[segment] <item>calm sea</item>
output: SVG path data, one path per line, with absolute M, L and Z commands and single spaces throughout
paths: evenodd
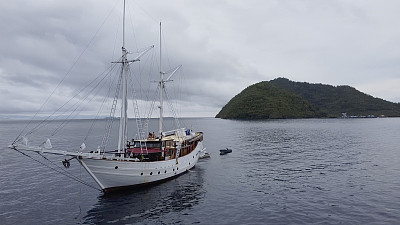
M 211 224 L 400 224 L 400 118 L 352 119 L 316 119 L 249 121 L 237 121 L 208 118 L 196 119 L 185 119 L 181 122 L 188 128 L 203 131 L 205 135 L 204 145 L 211 154 L 211 158 L 200 161 L 193 170 L 175 179 L 152 187 L 109 195 L 104 195 L 97 190 L 77 182 L 45 166 L 60 167 L 63 157 L 47 155 L 47 160 L 37 154 L 30 154 L 36 161 L 6 147 L 24 127 L 25 123 L 14 121 L 0 122 L 0 210 L 0 224 Z M 91 124 L 91 120 L 78 120 L 69 124 L 56 140 L 51 140 L 56 148 L 78 148 Z M 75 159 L 68 171 L 95 186 L 94 182 Z M 228 147 L 233 148 L 233 153 L 220 156 L 219 149 Z M 100 138 L 103 131 L 97 128 L 92 130 Z M 87 140 L 87 146 L 99 144 Z M 156 121 L 151 126 L 155 127 Z

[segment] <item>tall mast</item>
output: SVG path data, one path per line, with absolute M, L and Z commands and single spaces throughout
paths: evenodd
M 127 69 L 128 71 L 127 51 L 125 48 L 125 0 L 124 0 L 123 17 L 123 28 L 122 49 L 122 87 L 123 85 L 122 92 L 122 96 L 121 113 L 119 130 L 118 153 L 121 153 L 121 151 L 124 151 L 127 138 L 127 84 Z
M 125 9 L 126 3 L 125 5 L 125 0 L 124 0 L 123 7 L 123 28 L 122 43 L 122 47 L 124 50 L 125 42 Z
M 160 87 L 160 103 L 159 107 L 160 111 L 159 126 L 159 132 L 160 138 L 162 137 L 163 123 L 163 101 L 164 83 L 163 77 L 164 73 L 162 71 L 162 49 L 161 42 L 162 44 L 161 33 L 161 21 L 160 23 L 160 83 L 159 81 Z

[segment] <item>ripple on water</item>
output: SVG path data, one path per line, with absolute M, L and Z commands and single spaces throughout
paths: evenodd
M 400 141 L 400 119 L 350 120 L 297 120 L 241 121 L 220 120 L 207 118 L 193 120 L 206 135 L 204 144 L 213 157 L 198 163 L 193 171 L 168 182 L 149 188 L 107 196 L 84 186 L 79 185 L 26 159 L 14 154 L 6 157 L 0 154 L 1 184 L 0 219 L 5 218 L 6 224 L 74 224 L 78 223 L 97 224 L 191 224 L 195 223 L 206 224 L 357 224 L 371 223 L 380 224 L 396 224 L 400 219 L 400 182 L 397 175 L 400 170 L 400 153 L 396 139 Z M 231 146 L 233 152 L 223 156 L 218 155 L 218 149 Z M 68 146 L 68 135 L 72 135 L 73 129 L 70 134 L 66 133 L 61 139 L 63 145 Z M 69 171 L 79 175 L 79 167 L 73 164 Z M 89 125 L 84 122 L 75 124 L 77 129 Z

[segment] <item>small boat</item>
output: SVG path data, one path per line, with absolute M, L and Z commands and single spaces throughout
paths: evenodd
M 228 153 L 231 153 L 232 151 L 232 149 L 227 148 L 225 149 L 220 149 L 220 155 L 224 155 Z
M 208 152 L 204 150 L 200 150 L 199 153 L 199 159 L 200 159 L 210 158 L 211 156 L 209 152 L 208 154 Z

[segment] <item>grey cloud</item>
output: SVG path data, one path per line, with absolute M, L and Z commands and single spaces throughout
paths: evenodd
M 399 2 L 395 1 L 378 2 L 374 1 L 275 1 L 174 1 L 128 1 L 127 47 L 131 52 L 158 43 L 158 21 L 163 20 L 164 71 L 182 63 L 183 69 L 175 78 L 175 84 L 169 84 L 171 99 L 185 106 L 191 104 L 192 110 L 184 109 L 185 116 L 207 115 L 214 116 L 227 101 L 246 87 L 257 82 L 283 76 L 293 80 L 336 85 L 351 85 L 367 93 L 392 101 L 399 101 L 400 91 L 394 83 L 400 78 L 399 60 L 400 56 L 400 32 L 397 28 Z M 121 1 L 42 1 L 36 2 L 14 1 L 2 3 L 0 10 L 0 100 L 4 103 L 0 108 L 0 114 L 25 113 L 36 110 L 73 65 L 75 65 L 56 94 L 53 109 L 59 101 L 66 100 L 109 66 L 111 62 L 119 57 L 121 50 Z M 133 65 L 134 83 L 139 99 L 148 99 L 143 92 L 156 87 L 149 81 L 157 79 L 158 71 L 157 47 L 139 64 Z M 98 100 L 85 108 L 91 112 L 107 92 L 106 88 L 98 93 Z M 156 58 L 153 70 L 144 70 L 147 60 Z M 140 69 L 145 78 L 137 78 Z M 175 94 L 176 88 L 182 91 L 181 95 Z M 83 51 L 79 61 L 73 64 Z

